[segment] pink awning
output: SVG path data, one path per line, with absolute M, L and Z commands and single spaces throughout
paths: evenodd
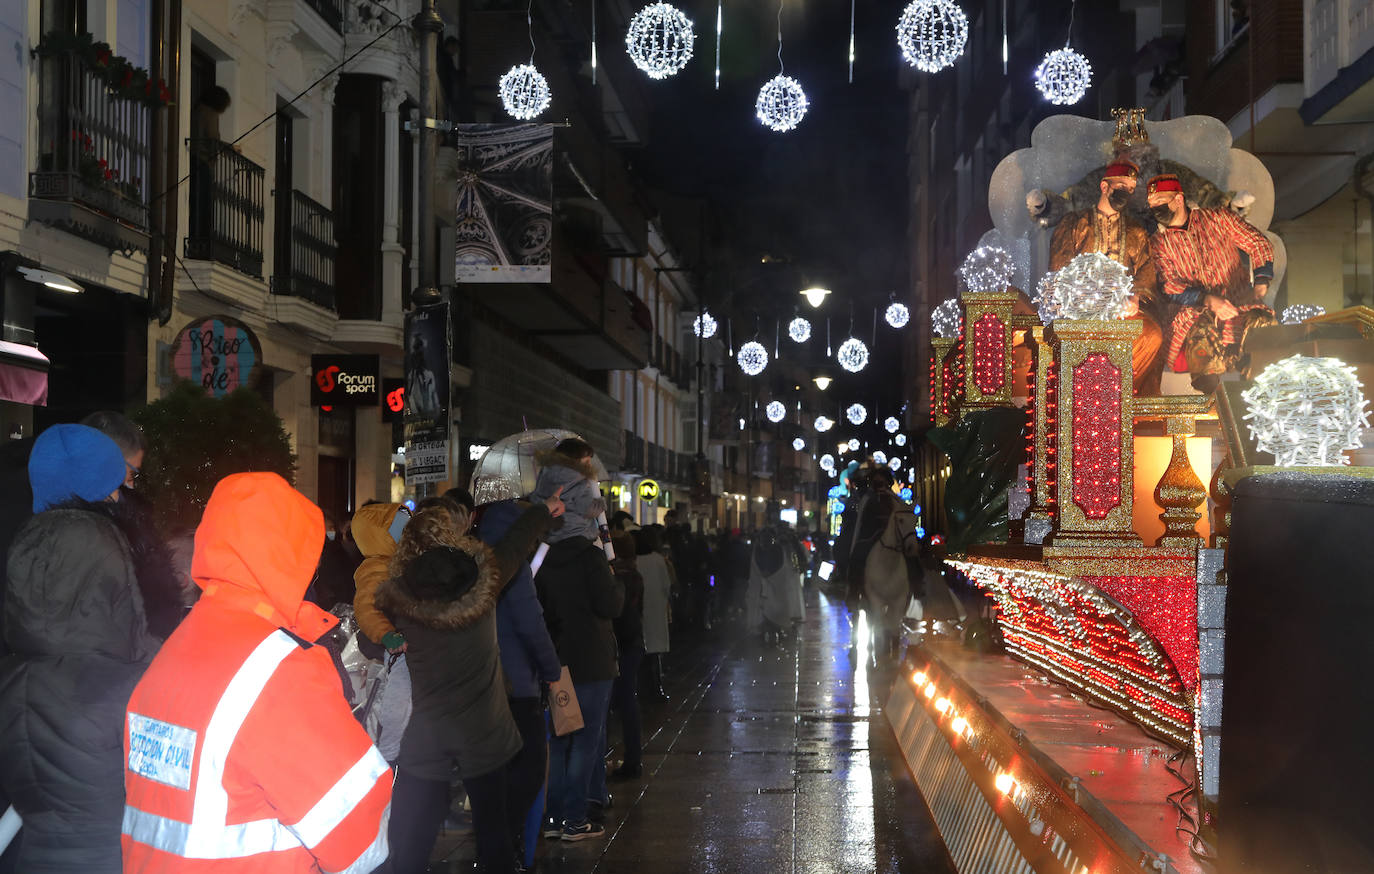
M 0 400 L 31 405 L 46 406 L 48 394 L 48 373 L 49 361 L 36 347 L 0 340 Z

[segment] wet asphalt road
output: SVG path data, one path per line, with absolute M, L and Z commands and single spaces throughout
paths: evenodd
M 731 624 L 695 634 L 677 634 L 668 666 L 667 701 L 643 702 L 645 719 L 644 777 L 610 785 L 615 804 L 607 813 L 605 838 L 571 843 L 541 839 L 536 870 L 548 874 L 732 874 L 748 872 L 887 872 L 951 874 L 954 870 L 881 711 L 893 672 L 864 665 L 865 649 L 851 655 L 849 622 L 843 604 L 809 589 L 807 620 L 789 641 L 770 647 Z M 440 835 L 431 871 L 471 871 L 471 835 L 452 830 Z M 619 721 L 611 715 L 611 742 L 617 742 Z M 619 765 L 618 748 L 607 762 Z

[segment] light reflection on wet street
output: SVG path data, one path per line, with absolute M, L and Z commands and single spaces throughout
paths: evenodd
M 808 592 L 808 617 L 794 639 L 773 647 L 729 629 L 674 643 L 668 703 L 646 705 L 644 778 L 610 785 L 615 804 L 607 813 L 607 838 L 573 843 L 541 841 L 538 871 L 671 874 L 753 872 L 953 872 L 952 867 L 880 710 L 893 673 L 867 666 L 867 646 L 851 649 L 849 619 L 842 603 Z M 451 833 L 441 836 L 439 849 L 448 864 L 433 866 L 440 871 L 463 871 L 471 857 L 471 838 Z

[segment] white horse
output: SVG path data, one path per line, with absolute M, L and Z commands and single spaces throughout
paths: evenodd
M 864 571 L 864 588 L 870 612 L 870 623 L 874 636 L 874 654 L 895 658 L 898 653 L 902 625 L 910 600 L 906 547 L 915 544 L 915 539 L 907 539 L 915 525 L 914 515 L 908 506 L 899 504 L 889 518 L 865 560 Z

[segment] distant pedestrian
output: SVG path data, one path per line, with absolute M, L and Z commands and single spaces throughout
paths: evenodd
M 643 581 L 643 632 L 645 653 L 650 667 L 652 694 L 664 699 L 668 697 L 664 689 L 664 657 L 670 650 L 671 597 L 673 588 L 670 567 L 660 551 L 662 544 L 662 530 L 660 526 L 651 526 L 635 533 L 637 569 Z
M 637 559 L 634 536 L 627 532 L 616 532 L 613 536 L 616 557 L 612 564 L 614 574 L 625 590 L 625 600 L 621 614 L 613 623 L 618 646 L 619 660 L 619 674 L 613 683 L 612 709 L 620 715 L 623 741 L 623 763 L 611 776 L 618 780 L 634 779 L 642 776 L 642 728 L 638 692 L 639 671 L 645 655 L 643 627 L 644 581 L 637 569 Z

